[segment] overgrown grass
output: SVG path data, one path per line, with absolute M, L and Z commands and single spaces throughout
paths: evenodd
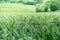
M 19 13 L 15 12 L 17 13 L 14 13 L 10 12 L 12 13 L 6 12 L 0 12 L 0 40 L 60 40 L 60 16 L 59 11 L 57 15 L 57 13 L 52 14 L 50 13 L 46 14 L 48 13 L 39 13 L 41 14 L 37 13 Z M 53 12 L 52 11 L 52 13 L 53 13 Z
M 0 12 L 35 12 L 35 6 L 30 5 L 26 5 L 18 3 L 0 3 Z

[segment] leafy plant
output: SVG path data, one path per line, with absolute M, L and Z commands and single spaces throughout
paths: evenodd
M 60 29 L 59 31 L 60 27 L 59 23 L 60 25 L 59 21 L 60 23 L 60 18 L 59 14 L 46 14 L 48 13 L 44 14 L 38 14 L 28 13 L 30 14 L 26 13 L 8 13 L 4 14 L 6 13 L 1 13 L 0 16 L 0 40 L 60 40 Z M 6 15 L 7 15 L 7 16 L 6 17 Z

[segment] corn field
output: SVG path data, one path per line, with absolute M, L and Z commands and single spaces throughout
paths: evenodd
M 49 14 L 45 13 L 47 14 L 43 13 L 41 14 L 37 13 L 33 14 L 35 13 L 11 13 L 5 12 L 1 12 L 0 15 L 0 40 L 60 40 L 60 14 L 58 13 L 59 14 L 55 13 L 52 13 L 54 14 L 48 13 Z

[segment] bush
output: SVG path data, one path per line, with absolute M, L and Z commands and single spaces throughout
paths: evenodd
M 16 2 L 18 3 L 23 3 L 23 1 L 21 0 L 21 1 Z
M 30 13 L 29 14 L 27 13 L 28 14 L 21 13 L 20 14 L 16 13 L 18 14 L 12 13 L 9 14 L 9 13 L 4 14 L 6 13 L 2 14 L 4 13 L 0 13 L 0 40 L 60 40 L 60 15 L 59 17 L 60 14 L 36 14 L 32 13 L 34 14 Z
M 51 2 L 50 6 L 50 10 L 53 11 L 59 10 L 60 5 L 59 7 L 59 5 L 60 3 L 56 2 Z
M 50 10 L 51 11 L 55 11 L 59 10 L 60 4 L 59 6 L 60 3 L 57 1 L 48 1 L 46 2 L 45 3 L 45 4 L 48 10 L 49 8 Z
M 37 4 L 36 7 L 36 12 L 44 12 L 45 10 L 45 5 L 43 4 Z
M 30 5 L 35 5 L 37 3 L 33 2 L 28 2 L 30 1 L 26 2 L 23 2 L 23 4 Z
M 60 2 L 58 0 L 57 1 L 46 1 L 46 2 L 43 2 L 41 6 L 41 2 L 40 5 L 36 6 L 37 9 L 36 9 L 36 11 L 39 11 L 42 12 L 42 9 L 43 9 L 43 12 L 49 12 L 49 11 L 57 11 L 57 10 L 60 10 Z M 43 5 L 43 6 L 42 6 Z M 37 10 L 38 9 L 38 10 Z

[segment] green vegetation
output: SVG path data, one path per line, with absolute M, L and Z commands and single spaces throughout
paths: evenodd
M 21 3 L 27 5 L 35 5 L 36 3 L 36 1 L 34 0 L 0 0 L 0 3 L 5 3 L 3 2 L 8 3 L 6 2 L 11 3 Z
M 15 3 L 0 3 L 0 12 L 35 12 L 35 6 L 33 5 L 34 6 L 30 5 L 27 5 Z
M 38 14 L 34 13 L 36 14 L 32 13 L 11 13 L 7 12 L 9 13 L 3 12 L 1 12 L 0 15 L 0 40 L 60 40 L 60 29 L 59 31 L 60 27 L 60 16 L 59 11 L 57 15 L 57 13 L 52 14 L 48 13 L 50 14 L 45 13 L 47 14 L 43 13 L 42 14 L 40 13 L 41 14 L 37 13 Z M 52 11 L 51 13 L 53 13 Z
M 58 0 L 44 0 L 46 1 L 42 0 L 44 1 L 41 3 L 37 3 L 36 6 L 36 12 L 47 12 L 52 11 L 56 11 L 60 10 L 60 1 Z
M 0 40 L 60 40 L 60 0 L 0 0 Z

